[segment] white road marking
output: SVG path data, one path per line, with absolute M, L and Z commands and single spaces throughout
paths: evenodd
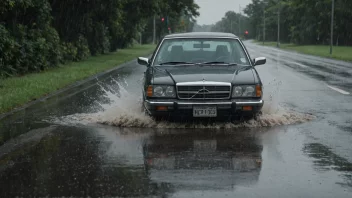
M 297 65 L 303 68 L 307 68 L 308 66 L 295 62 L 290 61 L 286 61 L 286 62 Z
M 329 88 L 338 92 L 345 95 L 349 95 L 350 93 L 341 89 L 327 85 L 328 88 L 329 86 Z

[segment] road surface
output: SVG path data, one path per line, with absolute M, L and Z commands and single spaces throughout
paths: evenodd
M 68 90 L 0 120 L 0 197 L 99 197 L 261 197 L 352 197 L 352 64 L 259 46 L 247 41 L 246 45 L 252 58 L 262 56 L 267 57 L 267 65 L 257 66 L 265 87 L 265 105 L 262 121 L 238 125 L 222 123 L 207 125 L 198 124 L 162 123 L 154 122 L 140 113 L 138 104 L 140 95 L 141 78 L 145 68 L 133 62 L 122 67 L 111 73 Z

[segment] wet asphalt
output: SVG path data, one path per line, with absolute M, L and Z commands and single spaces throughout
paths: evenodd
M 112 72 L 62 92 L 16 113 L 0 119 L 0 197 L 199 197 L 352 197 L 352 63 L 338 61 L 299 54 L 267 47 L 261 47 L 246 40 L 245 44 L 252 58 L 263 56 L 267 57 L 267 64 L 257 68 L 264 84 L 266 111 L 275 112 L 279 107 L 316 116 L 313 121 L 298 124 L 256 128 L 210 129 L 154 129 L 122 128 L 97 124 L 65 124 L 51 123 L 50 118 L 82 113 L 98 112 L 102 110 L 96 104 L 109 102 L 101 88 L 115 86 L 117 90 L 116 80 L 127 86 L 129 92 L 140 94 L 141 79 L 145 68 L 132 62 L 123 66 Z

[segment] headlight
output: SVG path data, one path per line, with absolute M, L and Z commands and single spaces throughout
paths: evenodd
M 176 96 L 175 90 L 174 86 L 156 85 L 154 86 L 149 86 L 148 89 L 149 90 L 152 89 L 152 92 L 149 92 L 148 90 L 147 94 L 149 97 L 160 97 L 171 98 L 175 98 Z
M 242 87 L 236 86 L 238 87 L 234 87 L 233 94 L 234 98 L 235 97 L 243 96 L 242 95 L 243 92 Z
M 163 87 L 159 86 L 155 86 L 157 87 L 154 87 L 153 95 L 157 97 L 161 97 L 164 96 L 164 91 Z
M 255 96 L 255 95 L 254 91 L 255 93 L 255 88 L 252 86 L 247 86 L 245 89 L 244 94 L 243 92 L 243 96 L 247 96 L 251 97 Z
M 233 89 L 232 96 L 233 98 L 240 97 L 260 97 L 260 95 L 257 96 L 256 93 L 256 86 L 254 85 L 246 85 L 242 86 L 234 86 Z
M 165 96 L 168 97 L 175 97 L 176 96 L 174 87 L 172 86 L 168 86 L 165 90 Z

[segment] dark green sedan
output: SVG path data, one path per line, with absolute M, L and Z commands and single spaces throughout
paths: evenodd
M 256 117 L 261 111 L 264 102 L 262 98 L 263 94 L 263 86 L 255 66 L 265 64 L 267 59 L 260 57 L 252 60 L 242 42 L 238 37 L 232 34 L 224 33 L 196 32 L 198 33 L 191 33 L 173 34 L 165 36 L 159 44 L 150 59 L 141 57 L 138 58 L 138 63 L 147 66 L 144 78 L 143 95 L 143 106 L 146 112 L 151 116 L 159 118 L 184 118 L 188 119 L 197 118 L 241 119 L 250 119 Z

